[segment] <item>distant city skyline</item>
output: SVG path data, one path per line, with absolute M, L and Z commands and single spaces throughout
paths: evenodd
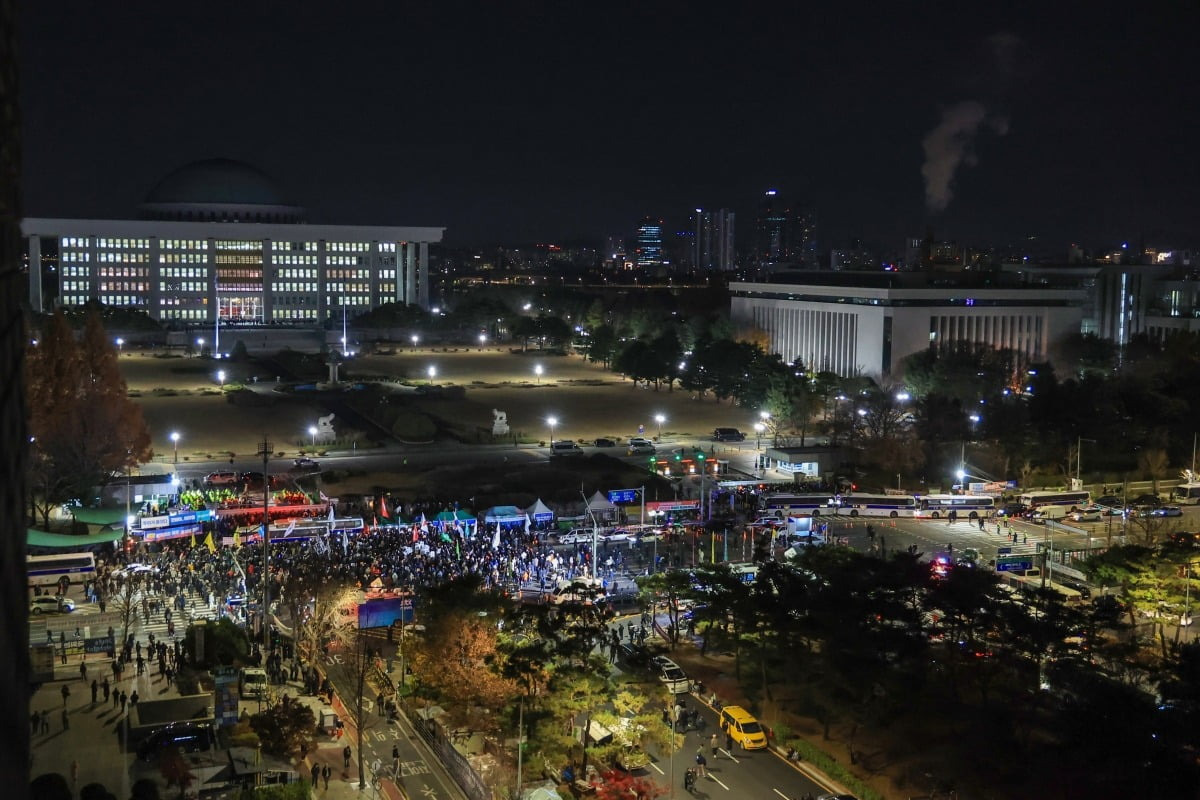
M 169 7 L 134 0 L 113 7 L 25 3 L 20 8 L 25 212 L 29 216 L 127 218 L 163 174 L 197 159 L 223 157 L 251 163 L 273 177 L 312 220 L 328 224 L 444 224 L 449 246 L 629 236 L 645 216 L 683 225 L 692 209 L 728 209 L 737 216 L 741 251 L 759 198 L 772 187 L 817 215 L 819 249 L 848 248 L 855 240 L 900 249 L 907 238 L 926 234 L 986 248 L 1035 242 L 1049 252 L 1135 241 L 1178 247 L 1195 246 L 1200 161 L 1190 135 L 1200 120 L 1192 89 L 1200 77 L 1190 38 L 1200 14 L 1191 6 L 1057 8 L 1053 6 L 889 5 L 850 17 L 836 4 L 781 4 L 682 14 L 629 5 L 566 9 L 537 3 L 515 9 L 470 5 L 338 7 L 298 2 L 288 12 L 223 3 Z

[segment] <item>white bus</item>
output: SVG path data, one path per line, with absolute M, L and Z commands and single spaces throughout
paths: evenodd
M 1057 492 L 1051 491 L 1029 492 L 1020 495 L 1019 502 L 1029 510 L 1034 511 L 1047 506 L 1054 506 L 1061 507 L 1067 511 L 1084 507 L 1090 504 L 1091 500 L 1090 491 L 1067 491 Z
M 836 513 L 836 507 L 832 496 L 828 494 L 787 494 L 766 495 L 760 502 L 761 516 L 781 519 L 791 516 L 817 516 Z
M 917 499 L 917 510 L 915 516 L 922 518 L 931 518 L 938 519 L 949 514 L 953 509 L 960 518 L 975 519 L 981 516 L 988 517 L 995 511 L 995 497 L 983 495 L 943 494 L 932 494 L 923 496 Z
M 1186 482 L 1173 488 L 1171 494 L 1171 501 L 1176 504 L 1194 505 L 1200 503 L 1200 482 Z
M 30 587 L 37 586 L 44 588 L 62 584 L 64 577 L 68 583 L 82 583 L 94 577 L 96 571 L 94 554 L 88 552 L 78 552 L 52 555 L 27 556 L 27 573 Z
M 862 516 L 896 518 L 900 517 L 909 518 L 913 517 L 917 507 L 916 497 L 909 495 L 875 495 L 854 493 L 845 495 L 833 499 L 840 501 L 835 513 L 853 517 Z

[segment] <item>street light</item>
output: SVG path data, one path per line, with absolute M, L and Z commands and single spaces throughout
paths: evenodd
M 756 433 L 756 449 L 761 449 L 761 435 L 765 429 L 765 425 L 761 422 L 756 422 L 754 425 L 754 429 Z
M 543 369 L 542 365 L 538 364 L 534 366 L 534 371 L 537 379 L 537 383 L 540 384 L 540 378 L 543 373 Z
M 217 377 L 222 389 L 226 378 L 226 372 L 223 370 L 218 370 Z
M 177 432 L 172 432 L 170 435 L 170 439 L 172 440 L 174 449 L 174 463 L 178 465 L 178 443 L 181 435 Z
M 430 385 L 432 385 L 436 376 L 437 372 L 436 366 L 430 365 L 427 370 Z
M 119 337 L 115 340 L 119 350 L 119 353 L 123 351 L 124 339 Z
M 308 430 L 312 439 L 312 444 L 314 448 L 316 443 L 315 441 L 318 430 L 316 426 L 310 426 Z
M 662 438 L 662 426 L 666 419 L 663 414 L 659 413 L 660 414 L 656 414 L 654 418 L 657 425 L 658 431 L 658 438 L 661 442 Z
M 546 421 L 550 430 L 550 442 L 551 450 L 553 449 L 554 439 L 554 430 L 558 422 L 557 418 L 553 416 L 549 416 Z
M 486 343 L 487 337 L 485 333 L 480 333 L 478 338 L 480 347 L 481 350 Z
M 1075 480 L 1077 487 L 1082 485 L 1081 480 L 1081 464 L 1082 442 L 1086 441 L 1090 443 L 1097 443 L 1097 440 L 1081 437 L 1077 437 L 1076 466 L 1076 480 Z
M 196 341 L 197 341 L 197 350 L 199 355 L 203 355 L 203 349 L 205 341 L 203 337 L 198 337 Z

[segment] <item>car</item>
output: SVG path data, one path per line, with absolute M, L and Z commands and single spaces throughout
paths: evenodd
M 293 470 L 298 471 L 311 471 L 313 472 L 320 471 L 320 466 L 317 461 L 310 458 L 302 457 L 293 460 Z
M 205 476 L 204 481 L 207 484 L 213 486 L 229 486 L 238 483 L 238 475 L 234 472 L 213 472 Z
M 1150 511 L 1150 515 L 1156 517 L 1178 517 L 1184 515 L 1182 510 L 1179 506 L 1167 505 L 1154 508 Z
M 264 480 L 264 474 L 261 472 L 249 471 L 241 473 L 240 480 L 242 483 L 261 484 Z
M 617 645 L 617 660 L 624 666 L 631 669 L 644 669 L 650 665 L 650 655 L 646 648 L 642 646 L 626 642 Z
M 1122 497 L 1115 495 L 1105 495 L 1097 499 L 1096 498 L 1094 505 L 1111 508 L 1125 508 L 1125 502 Z
M 1135 507 L 1156 507 L 1162 504 L 1158 495 L 1148 493 L 1136 497 L 1131 500 L 1129 505 Z
M 581 528 L 574 529 L 558 537 L 559 544 L 574 544 L 591 543 L 593 535 L 592 529 L 586 529 Z
M 600 448 L 610 448 L 616 446 L 616 442 L 614 439 L 606 437 L 600 437 L 594 440 L 594 446 Z
M 729 427 L 719 427 L 714 429 L 712 440 L 716 442 L 740 442 L 745 440 L 746 435 L 735 428 Z
M 1069 514 L 1070 519 L 1075 522 L 1092 522 L 1101 521 L 1103 514 L 1103 510 L 1096 508 L 1089 507 L 1077 510 Z
M 131 563 L 113 571 L 113 576 L 119 578 L 123 578 L 127 576 L 136 576 L 146 574 L 150 574 L 159 572 L 159 568 L 148 564 L 140 563 Z
M 1003 505 L 997 509 L 997 515 L 1014 518 L 1023 516 L 1027 511 L 1027 507 L 1020 503 L 1010 502 Z
M 655 445 L 648 439 L 638 437 L 634 437 L 629 440 L 627 451 L 629 455 L 646 454 L 654 454 L 656 451 Z
M 858 800 L 855 796 L 843 793 L 827 793 L 819 796 L 816 800 Z
M 572 441 L 566 440 L 560 440 L 551 444 L 550 449 L 550 455 L 553 457 L 579 457 L 585 454 L 583 450 L 579 445 Z
M 215 740 L 211 727 L 200 723 L 188 722 L 170 724 L 154 732 L 137 747 L 137 758 L 144 762 L 152 761 L 166 748 L 177 748 L 184 753 L 207 751 L 213 748 Z
M 659 679 L 670 693 L 674 695 L 688 693 L 692 687 L 692 683 L 683 670 L 674 662 L 663 656 L 657 656 L 651 659 L 651 663 L 658 671 Z
M 665 532 L 661 529 L 646 529 L 639 532 L 636 536 L 636 540 L 640 542 L 647 542 L 662 541 L 665 537 Z
M 765 731 L 755 717 L 740 706 L 725 706 L 721 711 L 720 720 L 721 726 L 737 745 L 741 745 L 743 750 L 765 749 L 768 745 Z
M 41 596 L 30 599 L 30 614 L 35 615 L 39 615 L 45 613 L 69 613 L 75 610 L 75 604 L 71 599 L 67 598 L 52 596 Z

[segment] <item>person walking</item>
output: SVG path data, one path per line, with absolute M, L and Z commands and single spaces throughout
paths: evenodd
M 96 705 L 98 696 L 99 688 L 99 684 L 94 678 L 91 683 L 91 703 L 93 706 Z
M 703 751 L 703 746 L 697 748 L 695 760 L 697 767 L 698 777 L 704 777 L 707 775 L 707 761 Z
M 719 739 L 718 735 L 715 731 L 711 736 L 710 741 L 711 755 L 714 759 L 717 757 L 719 748 Z
M 128 701 L 128 697 L 126 693 L 122 691 L 119 696 L 119 703 L 121 712 L 124 713 Z
M 81 661 L 79 669 L 82 681 L 86 683 L 88 679 L 88 674 L 86 661 Z
M 129 698 L 129 706 L 131 712 L 139 700 L 139 696 L 135 688 Z
M 65 683 L 61 689 L 61 694 L 63 702 L 63 708 L 66 708 L 68 699 L 70 695 L 70 691 L 67 685 Z
M 344 764 L 344 769 L 349 770 L 351 763 L 352 752 L 351 747 L 347 744 L 342 751 Z
M 324 782 L 324 787 L 327 791 L 329 788 L 329 784 L 330 778 L 332 774 L 332 769 L 327 763 L 322 770 L 322 775 Z
M 61 712 L 62 729 L 65 731 L 69 730 L 69 713 L 65 707 L 64 707 Z
M 321 773 L 321 767 L 318 763 L 314 763 L 311 769 L 312 785 L 313 789 L 317 789 Z
M 399 772 L 400 754 L 398 747 L 398 745 L 394 745 L 392 751 L 392 765 L 393 777 L 398 776 Z

